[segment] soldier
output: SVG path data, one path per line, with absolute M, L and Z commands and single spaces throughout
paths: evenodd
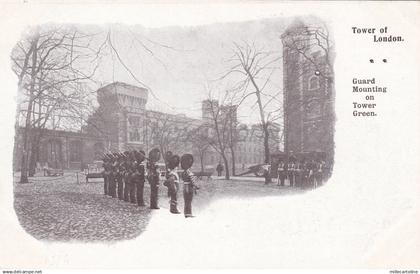
M 130 153 L 129 151 L 125 151 L 124 154 L 124 171 L 125 169 L 123 176 L 124 187 L 123 192 L 123 200 L 127 202 L 129 202 L 129 195 L 130 187 L 131 181 L 130 183 L 131 177 L 131 160 Z
M 287 174 L 289 181 L 290 187 L 293 187 L 294 185 L 294 171 L 295 161 L 294 157 L 290 157 L 289 160 L 289 162 L 287 166 Z
M 117 195 L 118 199 L 123 200 L 123 187 L 124 187 L 123 183 L 123 179 L 125 172 L 125 165 L 124 154 L 120 153 L 119 152 L 118 159 L 118 166 L 117 185 Z
M 184 185 L 183 196 L 184 194 L 184 214 L 185 218 L 191 217 L 195 217 L 192 214 L 192 202 L 195 189 L 199 189 L 198 188 L 195 184 L 195 177 L 191 170 L 190 169 L 193 163 L 193 156 L 190 154 L 184 154 L 181 158 L 181 166 L 184 170 L 182 174 L 182 177 Z
M 109 196 L 113 197 L 114 199 L 116 196 L 116 186 L 118 175 L 118 153 L 113 153 L 112 163 L 111 168 L 111 174 L 108 187 L 109 187 Z
M 165 175 L 166 173 L 166 178 L 165 182 L 166 184 L 168 177 L 168 175 L 170 171 L 169 165 L 170 166 L 169 162 L 171 161 L 171 156 L 172 158 L 173 154 L 171 151 L 167 151 L 165 154 L 165 158 L 164 156 L 166 169 Z M 170 190 L 168 187 L 168 191 L 167 194 L 169 198 L 170 196 Z M 165 184 L 163 185 L 167 186 Z
M 139 151 L 135 151 L 135 160 L 134 164 L 133 185 L 133 189 L 135 189 L 136 193 L 136 201 L 139 207 L 140 206 L 145 206 L 143 196 L 144 189 L 145 175 L 145 171 L 144 166 L 142 163 L 145 159 L 145 152 L 141 150 Z
M 278 176 L 277 185 L 284 186 L 284 182 L 286 177 L 286 166 L 282 159 L 281 161 L 280 159 L 279 165 L 278 163 L 277 174 Z
M 158 200 L 159 178 L 159 174 L 158 167 L 156 164 L 158 160 L 159 162 L 160 156 L 160 152 L 158 148 L 153 148 L 149 153 L 149 160 L 147 164 L 148 174 L 148 181 L 150 185 L 151 192 L 150 197 L 150 208 L 153 209 L 159 209 L 158 204 Z
M 322 184 L 323 176 L 323 172 L 325 163 L 320 159 L 318 159 L 315 164 L 316 164 L 315 174 L 315 178 L 316 184 L 315 182 L 316 187 L 321 186 Z
M 108 195 L 109 176 L 110 174 L 110 158 L 109 154 L 105 154 L 102 160 L 103 160 L 103 164 L 104 172 L 103 170 L 104 186 L 104 195 Z
M 302 185 L 302 165 L 301 161 L 296 161 L 294 168 L 294 172 L 295 184 L 296 187 L 301 187 Z
M 177 155 L 172 155 L 168 161 L 168 169 L 169 171 L 167 175 L 167 179 L 165 183 L 168 188 L 168 189 L 170 196 L 170 212 L 174 214 L 180 214 L 177 207 L 177 195 L 179 187 L 179 177 L 177 172 L 177 168 L 179 164 L 180 160 L 179 156 Z
M 128 186 L 127 193 L 128 191 L 128 201 L 133 204 L 137 203 L 136 198 L 136 184 L 135 180 L 136 172 L 138 164 L 136 160 L 136 152 L 135 150 L 130 152 L 129 156 L 130 160 L 129 165 L 128 167 L 130 172 L 128 173 L 130 174 L 127 186 Z
M 315 184 L 315 179 L 314 177 L 316 168 L 316 164 L 314 159 L 312 158 L 307 164 L 307 170 L 308 174 L 307 177 L 308 186 L 312 187 L 316 187 Z

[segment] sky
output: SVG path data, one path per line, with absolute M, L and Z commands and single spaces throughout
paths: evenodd
M 211 90 L 212 97 L 216 98 L 243 78 L 240 74 L 233 74 L 223 80 L 218 80 L 236 63 L 229 61 L 234 53 L 234 44 L 254 43 L 259 50 L 272 52 L 273 58 L 282 56 L 282 45 L 280 36 L 293 18 L 277 18 L 252 21 L 229 23 L 219 23 L 201 26 L 187 27 L 176 26 L 160 28 L 147 28 L 137 25 L 133 26 L 123 25 L 95 26 L 106 32 L 111 29 L 111 40 L 126 68 L 121 63 L 117 56 L 109 54 L 102 59 L 96 80 L 103 85 L 117 81 L 139 86 L 142 84 L 150 89 L 148 102 L 145 108 L 172 113 L 182 113 L 194 118 L 201 118 L 201 101 L 208 98 Z M 270 103 L 271 109 L 280 108 L 282 103 L 282 61 L 280 58 L 275 64 L 276 69 L 272 73 L 266 92 L 272 95 L 276 95 L 276 100 Z M 255 105 L 255 98 L 251 95 L 239 108 L 239 121 L 245 123 L 259 123 L 259 113 Z

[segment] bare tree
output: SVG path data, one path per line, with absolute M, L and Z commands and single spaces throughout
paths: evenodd
M 158 146 L 163 156 L 169 151 L 178 154 L 185 151 L 185 147 L 189 142 L 188 138 L 188 134 L 192 126 L 192 121 L 181 116 L 170 115 L 168 114 L 155 111 L 148 113 L 145 124 L 148 128 L 148 137 L 150 141 L 150 146 Z
M 225 179 L 230 180 L 230 173 L 228 157 L 229 145 L 229 124 L 232 117 L 230 116 L 233 112 L 227 110 L 223 103 L 225 102 L 228 97 L 228 93 L 226 93 L 220 101 L 213 98 L 213 97 L 210 91 L 208 98 L 205 102 L 207 111 L 207 116 L 204 120 L 203 127 L 207 129 L 207 133 L 205 137 L 206 142 L 222 157 L 225 167 Z
M 90 80 L 96 71 L 97 66 L 93 60 L 97 60 L 99 53 L 91 47 L 92 35 L 84 34 L 73 27 L 59 27 L 45 26 L 33 29 L 18 43 L 12 52 L 12 69 L 18 77 L 18 94 L 24 98 L 20 105 L 26 109 L 21 112 L 24 119 L 23 140 L 23 148 L 21 168 L 21 183 L 28 183 L 28 160 L 37 158 L 36 145 L 32 145 L 35 150 L 31 156 L 31 140 L 35 142 L 40 138 L 41 130 L 34 131 L 33 128 L 43 129 L 56 110 L 63 112 L 74 113 L 75 108 L 79 111 L 80 105 L 74 105 L 81 102 L 79 83 Z
M 241 96 L 238 105 L 247 99 L 253 97 L 259 113 L 260 122 L 263 134 L 264 159 L 264 163 L 270 164 L 270 153 L 269 140 L 270 136 L 269 125 L 274 113 L 280 112 L 280 109 L 271 110 L 270 104 L 274 102 L 278 104 L 279 100 L 276 97 L 282 93 L 272 84 L 271 77 L 274 71 L 278 69 L 277 63 L 281 60 L 281 56 L 274 52 L 268 52 L 256 48 L 255 44 L 244 43 L 242 46 L 234 42 L 234 55 L 229 61 L 233 64 L 222 78 L 225 78 L 232 74 L 239 75 L 241 79 L 236 86 L 232 89 L 235 93 L 240 92 Z M 266 175 L 266 183 L 272 181 L 270 177 Z
M 209 151 L 210 145 L 207 140 L 208 128 L 204 125 L 199 125 L 201 126 L 192 127 L 190 131 L 188 133 L 188 139 L 191 143 L 193 148 L 197 151 L 200 159 L 200 166 L 202 173 L 204 170 L 204 161 L 205 157 Z

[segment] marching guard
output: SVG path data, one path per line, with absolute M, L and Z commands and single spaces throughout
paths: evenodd
M 158 167 L 156 164 L 159 160 L 161 156 L 160 154 L 160 150 L 157 148 L 153 148 L 149 153 L 149 160 L 147 164 L 148 174 L 148 178 L 147 178 L 150 185 L 151 192 L 150 197 L 150 208 L 153 209 L 159 209 L 158 204 L 158 200 L 159 178 L 159 174 Z
M 191 217 L 195 217 L 192 214 L 192 202 L 195 189 L 199 189 L 198 188 L 195 184 L 195 177 L 191 170 L 190 169 L 193 163 L 193 156 L 190 154 L 184 154 L 181 158 L 181 166 L 183 170 L 182 177 L 184 185 L 183 193 L 184 197 L 184 214 L 185 218 Z

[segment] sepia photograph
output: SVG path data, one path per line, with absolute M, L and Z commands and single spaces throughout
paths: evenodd
M 334 99 L 333 40 L 325 23 L 314 17 L 282 18 L 194 27 L 172 27 L 149 29 L 141 26 L 113 25 L 103 26 L 48 24 L 30 27 L 24 32 L 11 53 L 12 69 L 19 79 L 13 164 L 14 176 L 14 209 L 23 228 L 36 239 L 52 241 L 117 241 L 137 237 L 146 229 L 153 210 L 162 209 L 189 217 L 199 216 L 199 211 L 213 200 L 222 197 L 298 195 L 307 191 L 314 191 L 327 182 L 333 170 L 334 156 Z
M 416 274 L 420 269 L 420 172 L 420 93 L 418 57 L 420 5 L 416 2 L 306 1 L 222 1 L 197 3 L 190 1 L 159 2 L 137 1 L 67 1 L 63 2 L 28 0 L 21 3 L 0 3 L 0 26 L 4 32 L 0 45 L 0 74 L 2 81 L 0 107 L 0 154 L 3 160 L 0 166 L 0 270 L 5 274 L 106 270 L 110 272 L 148 270 L 182 271 L 191 269 L 305 271 L 342 270 Z

